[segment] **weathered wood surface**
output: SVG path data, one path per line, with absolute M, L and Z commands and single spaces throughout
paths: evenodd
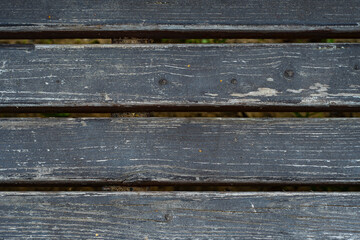
M 276 183 L 285 184 L 345 184 L 360 183 L 360 119 L 253 119 L 201 118 L 190 119 L 182 118 L 136 118 L 58 119 L 54 118 L 46 119 L 27 118 L 23 119 L 0 119 L 0 183 L 97 183 L 101 184 L 118 183 L 131 185 L 142 184 L 246 184 L 251 183 L 272 184 Z
M 170 110 L 210 110 L 214 111 L 245 110 L 342 110 L 360 110 L 360 44 L 285 44 L 183 45 L 179 44 L 171 45 L 128 45 L 19 45 L 6 45 L 0 47 L 0 111 L 53 111 L 68 112 L 72 111 L 95 112 Z
M 272 192 L 244 193 L 155 192 L 139 193 L 131 192 L 103 193 L 87 192 L 83 193 L 65 192 L 56 193 L 30 192 L 0 192 L 0 237 L 7 239 L 26 239 L 30 238 L 43 239 L 169 239 L 356 239 L 360 238 L 359 226 L 360 222 L 360 194 L 352 192 L 346 193 L 294 193 Z
M 236 1 L 230 0 L 199 0 L 195 1 L 187 0 L 168 0 L 164 1 L 152 0 L 124 0 L 120 1 L 112 0 L 89 0 L 75 1 L 59 0 L 55 1 L 29 0 L 0 1 L 0 38 L 42 38 L 85 37 L 112 37 L 127 36 L 151 38 L 193 38 L 198 37 L 202 38 L 261 37 L 360 37 L 360 0 L 299 0 L 295 1 L 287 0 L 254 0 L 250 1 L 240 0 Z

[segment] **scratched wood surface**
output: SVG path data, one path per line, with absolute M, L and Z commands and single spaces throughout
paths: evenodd
M 272 184 L 276 183 L 287 184 L 338 184 L 347 184 L 360 183 L 360 169 L 359 165 L 360 147 L 360 119 L 250 119 L 212 118 L 130 118 L 58 119 L 17 118 L 13 119 L 0 119 L 0 183 L 97 183 L 101 184 L 118 183 L 132 185 L 155 184 L 246 184 L 251 183 Z
M 290 111 L 347 110 L 360 111 L 360 44 L 265 44 L 193 45 L 171 44 L 167 45 L 155 44 L 121 45 L 4 45 L 0 47 L 0 108 L 2 112 L 30 111 L 91 112 L 186 110 L 216 111 L 262 110 Z
M 360 193 L 295 193 L 273 192 L 244 193 L 154 192 L 143 193 L 125 192 L 110 193 L 88 192 L 61 192 L 57 193 L 31 192 L 0 192 L 0 235 L 6 239 L 25 239 L 30 238 L 45 239 L 198 239 L 360 239 L 359 227 L 360 221 Z
M 231 0 L 193 0 L 124 0 L 120 1 L 112 0 L 89 0 L 75 1 L 59 0 L 55 1 L 29 0 L 0 1 L 0 38 L 48 38 L 93 37 L 97 38 L 127 36 L 153 38 L 230 38 L 234 37 L 259 38 L 280 37 L 284 38 L 297 37 L 317 37 L 321 38 L 338 37 L 360 37 L 360 0 L 299 0 L 295 1 L 287 0 L 254 0 L 250 1 L 242 0 L 235 1 Z

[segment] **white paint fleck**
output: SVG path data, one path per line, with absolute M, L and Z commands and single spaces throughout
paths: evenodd
M 258 102 L 261 100 L 257 99 L 240 99 L 242 100 L 236 99 L 229 99 L 227 102 L 231 104 L 235 104 L 247 102 L 248 103 L 254 102 Z
M 5 69 L 1 69 L 1 68 L 5 68 L 6 66 L 7 61 L 2 61 L 2 64 L 0 68 L 0 75 L 5 72 L 9 72 Z
M 238 97 L 257 96 L 261 96 L 263 97 L 276 96 L 279 92 L 277 90 L 269 88 L 258 88 L 258 90 L 257 91 L 253 91 L 248 93 L 240 94 L 242 93 L 235 93 L 231 94 L 231 96 Z
M 250 201 L 251 206 L 254 212 L 257 213 L 256 208 L 255 210 L 254 204 Z
M 329 87 L 330 86 L 326 84 L 316 83 L 315 84 L 309 87 L 309 89 L 313 91 L 313 93 L 311 93 L 309 97 L 304 98 L 301 103 L 305 103 L 307 104 L 317 102 L 319 98 L 338 97 L 345 97 L 360 98 L 360 94 L 356 93 L 328 93 Z M 330 102 L 332 102 L 332 104 L 338 103 L 339 102 L 334 99 Z
M 27 149 L 13 149 L 15 150 L 11 150 L 13 151 L 21 153 L 24 152 L 29 152 L 29 150 Z
M 312 90 L 314 90 L 318 93 L 314 93 L 309 96 L 316 97 L 325 97 L 329 94 L 327 93 L 329 86 L 329 85 L 318 83 L 313 84 L 315 85 L 308 87 Z
M 53 168 L 41 167 L 37 168 L 36 167 L 37 172 L 36 174 L 36 178 L 40 179 L 43 178 L 47 175 L 51 175 L 53 172 Z
M 332 50 L 337 49 L 337 46 L 335 45 L 326 45 L 322 46 L 319 46 L 318 49 L 321 50 Z
M 299 90 L 293 89 L 288 89 L 285 91 L 293 93 L 300 93 L 306 89 L 297 89 Z
M 307 71 L 299 71 L 299 75 L 304 77 L 308 77 L 309 75 Z
M 205 93 L 205 95 L 211 96 L 215 97 L 219 95 L 218 94 L 210 93 Z
M 111 101 L 112 100 L 109 96 L 108 94 L 104 94 L 105 100 L 106 101 Z
M 109 160 L 105 159 L 101 159 L 103 160 L 96 160 L 96 162 L 107 162 Z

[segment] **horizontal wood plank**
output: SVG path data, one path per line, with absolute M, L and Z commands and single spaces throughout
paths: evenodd
M 0 46 L 0 111 L 5 112 L 32 112 L 36 111 L 59 112 L 90 112 L 194 110 L 199 111 L 238 111 L 242 110 L 271 111 L 296 111 L 345 110 L 360 111 L 360 105 L 360 44 L 258 44 L 183 45 L 179 44 L 171 45 L 139 45 L 6 45 Z
M 29 183 L 34 184 L 50 183 L 93 184 L 109 184 L 113 183 L 129 185 L 228 184 L 349 184 L 360 183 L 360 119 L 280 119 L 182 118 L 131 118 L 59 119 L 55 118 L 41 119 L 24 118 L 26 119 L 0 119 L 0 183 L 5 184 Z
M 360 238 L 359 226 L 360 222 L 360 193 L 285 193 L 281 192 L 235 193 L 164 192 L 132 193 L 127 192 L 105 193 L 86 192 L 82 193 L 66 192 L 54 193 L 32 192 L 0 192 L 0 237 L 6 239 L 127 239 L 201 239 L 356 239 Z
M 126 36 L 152 38 L 259 38 L 279 37 L 283 38 L 316 37 L 320 38 L 339 37 L 360 37 L 360 17 L 359 0 L 299 0 L 295 1 L 285 0 L 254 0 L 250 1 L 240 0 L 236 1 L 228 0 L 219 1 L 215 0 L 162 0 L 124 0 L 120 1 L 112 0 L 89 0 L 75 1 L 59 0 L 55 1 L 29 0 L 0 1 L 0 38 L 56 38 L 83 37 L 104 38 Z

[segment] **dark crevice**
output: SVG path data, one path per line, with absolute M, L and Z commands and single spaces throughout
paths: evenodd
M 108 44 L 112 43 L 123 44 L 157 44 L 161 43 L 168 44 L 166 43 L 183 44 L 224 44 L 241 43 L 262 44 L 271 43 L 269 44 L 294 43 L 329 43 L 327 44 L 336 43 L 356 43 L 360 42 L 360 37 L 346 38 L 237 38 L 209 38 L 208 36 L 198 37 L 190 35 L 191 38 L 151 38 L 147 36 L 137 37 L 131 37 L 125 36 L 105 37 L 95 36 L 96 38 L 77 37 L 71 38 L 51 38 L 47 37 L 41 38 L 8 38 L 10 37 L 0 38 L 0 44 L 95 44 Z
M 63 112 L 59 113 L 0 113 L 0 118 L 33 117 L 37 117 L 44 118 L 51 117 L 64 118 L 68 117 L 71 118 L 89 118 L 124 117 L 162 117 L 177 118 L 208 117 L 237 118 L 267 118 L 271 117 L 276 118 L 325 118 L 360 117 L 360 113 L 354 112 L 124 112 L 102 113 L 70 113 Z
M 345 191 L 360 192 L 360 184 L 348 185 L 344 185 L 340 184 L 336 185 L 333 184 L 329 185 L 325 184 L 309 185 L 259 185 L 253 184 L 255 185 L 240 185 L 236 186 L 222 185 L 186 185 L 170 186 L 166 185 L 162 186 L 134 186 L 112 185 L 61 185 L 5 185 L 0 185 L 0 191 L 191 191 L 206 192 L 210 191 L 231 192 L 276 192 L 280 191 L 291 192 L 347 192 Z

